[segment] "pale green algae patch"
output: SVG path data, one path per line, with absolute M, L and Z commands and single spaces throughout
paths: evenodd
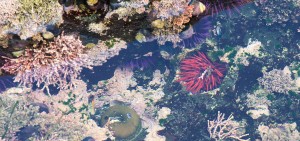
M 125 139 L 134 138 L 135 134 L 137 134 L 142 130 L 141 125 L 141 120 L 139 116 L 134 110 L 129 107 L 124 105 L 118 104 L 119 105 L 114 105 L 110 107 L 104 112 L 103 113 L 101 117 L 101 126 L 108 126 L 110 130 L 114 132 L 114 136 L 118 139 Z

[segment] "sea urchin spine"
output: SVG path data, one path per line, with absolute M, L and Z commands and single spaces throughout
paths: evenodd
M 183 60 L 180 65 L 180 79 L 177 81 L 182 82 L 182 83 L 186 88 L 186 90 L 195 93 L 199 92 L 201 90 L 208 91 L 214 89 L 217 85 L 221 84 L 222 79 L 226 70 L 226 68 L 224 64 L 222 64 L 210 61 L 204 53 L 200 52 L 197 53 L 197 54 Z

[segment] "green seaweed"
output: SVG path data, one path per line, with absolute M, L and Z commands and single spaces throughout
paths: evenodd
M 114 47 L 114 46 L 117 41 L 117 40 L 113 38 L 114 39 L 111 39 L 107 41 L 104 42 L 106 46 L 110 49 Z
M 75 113 L 77 109 L 78 108 L 75 108 L 73 104 L 75 103 L 76 95 L 75 94 L 71 95 L 73 94 L 71 93 L 68 94 L 69 98 L 69 99 L 66 100 L 68 101 L 60 101 L 61 103 L 69 107 L 69 111 L 65 112 L 62 112 L 66 115 L 67 115 L 71 113 Z
M 1 137 L 3 139 L 4 139 L 9 129 L 9 125 L 11 121 L 7 122 L 6 122 L 4 126 L 5 131 Z M 16 108 L 19 103 L 19 101 L 16 101 L 16 102 L 12 108 L 10 114 L 9 118 L 11 118 Z
M 21 128 L 27 125 L 33 119 L 38 118 L 37 111 L 38 113 L 38 107 L 28 106 L 27 106 L 23 100 L 24 99 L 19 99 L 15 97 L 12 97 L 6 94 L 2 94 L 1 96 L 0 94 L 0 116 L 1 114 L 0 123 L 0 139 L 6 140 L 10 140 L 14 137 L 16 132 Z

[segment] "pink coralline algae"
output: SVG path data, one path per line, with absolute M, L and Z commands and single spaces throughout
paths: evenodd
M 83 53 L 84 47 L 79 39 L 77 39 L 73 36 L 66 36 L 62 34 L 62 35 L 54 39 L 54 41 L 49 43 L 42 43 L 38 47 L 33 49 L 29 48 L 25 49 L 24 53 L 21 57 L 14 59 L 9 59 L 8 57 L 6 63 L 1 68 L 6 72 L 15 75 L 14 81 L 19 82 L 21 86 L 27 86 L 31 87 L 35 81 L 38 87 L 49 90 L 48 87 L 50 85 L 58 85 L 60 89 L 67 89 L 73 87 L 72 81 L 78 77 L 82 69 L 82 66 L 89 66 L 89 62 L 86 55 Z
M 201 90 L 208 91 L 214 89 L 217 85 L 221 84 L 222 79 L 224 76 L 225 71 L 226 73 L 226 68 L 224 64 L 222 64 L 210 61 L 205 54 L 201 52 L 197 52 L 197 54 L 187 58 L 182 61 L 180 65 L 180 78 L 178 81 L 182 83 L 182 85 L 186 87 L 186 90 L 195 93 L 199 92 Z

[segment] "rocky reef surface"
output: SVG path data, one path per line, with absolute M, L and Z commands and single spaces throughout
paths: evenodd
M 31 140 L 118 141 L 183 141 L 236 140 L 240 141 L 253 140 L 269 141 L 300 140 L 300 36 L 299 18 L 300 0 L 281 1 L 275 0 L 108 0 L 0 0 L 0 140 L 11 140 L 22 141 Z

